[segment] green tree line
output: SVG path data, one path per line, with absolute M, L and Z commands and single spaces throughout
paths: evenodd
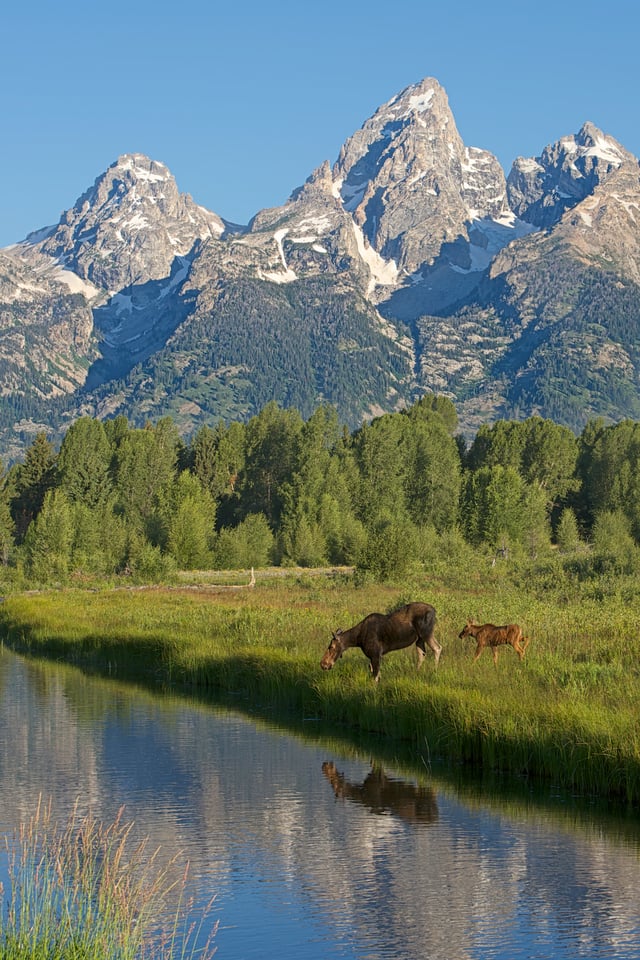
M 73 423 L 56 451 L 44 432 L 36 435 L 23 460 L 3 473 L 0 492 L 0 555 L 5 568 L 35 585 L 67 581 L 70 577 L 128 575 L 143 580 L 164 579 L 177 570 L 244 569 L 269 565 L 348 565 L 381 580 L 420 567 L 435 549 L 482 550 L 495 558 L 520 552 L 534 557 L 549 549 L 571 551 L 588 542 L 599 565 L 621 572 L 636 569 L 640 534 L 640 424 L 629 420 L 612 425 L 592 420 L 578 437 L 565 427 L 539 417 L 483 425 L 468 446 L 457 433 L 457 414 L 451 400 L 427 395 L 405 411 L 383 415 L 350 433 L 331 406 L 319 406 L 306 421 L 296 410 L 270 402 L 249 421 L 201 427 L 189 440 L 182 439 L 171 417 L 134 429 L 124 416 L 105 421 L 84 417 Z

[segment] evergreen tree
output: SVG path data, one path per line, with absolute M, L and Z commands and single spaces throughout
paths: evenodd
M 244 425 L 239 423 L 231 423 L 228 428 L 220 423 L 213 429 L 206 425 L 201 428 L 194 437 L 191 445 L 189 462 L 191 470 L 216 501 L 225 500 L 224 512 L 229 514 L 231 501 L 237 504 L 236 484 L 243 469 L 245 457 L 245 434 Z
M 566 501 L 568 496 L 577 492 L 580 485 L 576 472 L 576 468 L 579 449 L 575 435 L 566 427 L 538 417 L 528 418 L 523 425 L 525 435 L 520 472 L 527 483 L 536 485 L 545 495 L 548 515 Z
M 526 440 L 526 430 L 520 421 L 498 421 L 492 424 L 482 424 L 479 428 L 467 454 L 466 465 L 470 470 L 475 471 L 485 467 L 491 468 L 495 466 L 510 467 L 520 471 L 523 451 Z
M 326 497 L 331 494 L 335 498 L 337 488 L 343 488 L 337 469 L 336 448 L 342 447 L 342 434 L 335 409 L 320 406 L 303 426 L 300 435 L 296 468 L 289 481 L 282 484 L 282 499 L 283 505 L 279 541 L 282 556 L 287 560 L 303 566 L 317 566 L 327 562 L 327 542 L 320 515 L 323 503 L 327 504 Z M 349 513 L 351 509 L 350 500 L 346 495 L 343 504 Z
M 15 526 L 17 543 L 22 542 L 30 524 L 42 507 L 47 492 L 53 488 L 56 480 L 56 457 L 53 448 L 43 431 L 36 435 L 32 444 L 26 451 L 24 463 L 17 466 L 13 479 L 15 491 L 11 504 L 11 512 Z
M 101 421 L 85 417 L 72 424 L 63 440 L 58 457 L 58 484 L 66 493 L 71 502 L 80 502 L 90 509 L 105 503 L 112 494 L 112 483 L 110 473 L 112 449 Z
M 583 438 L 580 465 L 584 480 L 584 502 L 588 516 L 594 518 L 598 513 L 620 511 L 628 518 L 635 539 L 640 541 L 640 424 L 629 419 L 614 425 L 590 432 L 589 447 Z
M 127 532 L 124 519 L 115 512 L 113 500 L 108 500 L 91 508 L 83 503 L 77 502 L 70 504 L 72 529 L 73 533 L 71 552 L 71 568 L 75 571 L 106 575 L 113 575 L 124 568 L 127 554 Z
M 444 421 L 439 417 L 420 419 L 410 417 L 411 429 L 406 431 L 402 449 L 407 462 L 407 474 L 405 484 L 405 495 L 410 516 L 417 525 L 432 525 L 438 533 L 454 527 L 458 520 L 458 510 L 461 482 L 460 458 L 457 444 L 447 430 Z
M 272 401 L 264 407 L 260 414 L 250 420 L 246 426 L 245 467 L 239 482 L 242 509 L 245 514 L 262 512 L 273 530 L 279 526 L 283 508 L 283 486 L 291 477 L 297 466 L 300 440 L 303 424 L 300 414 L 294 410 L 282 410 Z
M 539 494 L 535 497 L 533 488 L 525 483 L 519 473 L 513 467 L 491 466 L 466 474 L 462 498 L 461 514 L 466 537 L 473 543 L 486 543 L 495 549 L 509 546 L 517 542 L 524 543 L 528 534 L 538 531 L 537 536 L 546 529 L 544 498 Z
M 404 442 L 405 432 L 411 428 L 408 419 L 399 415 L 389 414 L 376 419 L 369 425 L 364 425 L 353 437 L 352 448 L 360 480 L 357 501 L 357 514 L 366 526 L 370 527 L 378 517 L 386 516 L 409 520 L 406 493 L 409 468 Z
M 166 551 L 173 556 L 179 569 L 208 569 L 212 562 L 211 550 L 213 542 L 215 519 L 215 504 L 209 492 L 204 490 L 199 480 L 187 471 L 182 471 L 172 491 L 170 512 L 167 521 L 168 534 Z
M 556 541 L 559 548 L 562 553 L 570 553 L 578 548 L 580 542 L 580 538 L 577 520 L 574 510 L 568 506 L 562 512 L 560 516 L 556 532 Z
M 116 474 L 116 492 L 118 507 L 128 525 L 148 538 L 153 545 L 164 546 L 167 534 L 166 523 L 167 509 L 166 505 L 170 498 L 172 484 L 175 479 L 178 448 L 172 430 L 167 428 L 167 421 L 161 421 L 157 428 L 147 427 L 141 430 L 132 430 L 122 440 L 115 454 Z
M 129 434 L 129 423 L 127 417 L 122 414 L 112 419 L 107 420 L 103 423 L 105 434 L 112 450 L 117 450 L 123 439 Z
M 25 567 L 28 576 L 41 583 L 65 580 L 69 572 L 73 537 L 73 528 L 70 504 L 64 492 L 50 490 L 45 495 L 42 507 L 38 515 L 29 527 L 24 541 Z
M 11 486 L 8 475 L 4 474 L 0 469 L 0 511 L 0 563 L 5 566 L 8 564 L 10 556 L 14 546 L 15 526 L 10 508 Z
M 329 493 L 324 493 L 319 504 L 318 518 L 319 526 L 326 545 L 326 554 L 328 562 L 332 564 L 350 566 L 357 563 L 365 548 L 367 536 L 364 526 L 355 516 L 347 496 L 333 495 Z M 335 490 L 337 484 L 332 487 Z
M 454 435 L 458 427 L 458 415 L 454 404 L 449 398 L 433 394 L 426 394 L 405 412 L 411 419 L 432 419 L 435 414 L 442 422 L 449 435 Z

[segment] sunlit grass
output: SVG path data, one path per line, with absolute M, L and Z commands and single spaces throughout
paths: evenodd
M 570 592 L 563 583 L 554 596 L 546 579 L 531 577 L 525 586 L 502 573 L 469 571 L 467 578 L 423 577 L 401 585 L 355 584 L 348 576 L 258 576 L 255 588 L 210 584 L 189 589 L 67 591 L 9 596 L 0 608 L 0 628 L 8 645 L 39 655 L 54 656 L 119 675 L 239 695 L 252 704 L 287 710 L 301 717 L 320 717 L 390 739 L 428 746 L 429 754 L 497 770 L 544 778 L 581 792 L 622 797 L 640 803 L 640 747 L 637 718 L 640 695 L 640 637 L 637 631 L 637 599 L 625 599 L 619 591 L 600 599 L 574 585 Z M 444 649 L 438 670 L 429 654 L 417 674 L 413 648 L 384 657 L 380 685 L 372 684 L 367 661 L 359 651 L 350 651 L 326 674 L 318 664 L 334 629 L 352 625 L 374 610 L 384 612 L 409 599 L 431 601 L 438 611 L 437 636 Z M 488 651 L 473 664 L 474 641 L 457 637 L 467 617 L 482 622 L 519 622 L 532 641 L 522 664 L 510 648 L 501 648 L 496 668 Z

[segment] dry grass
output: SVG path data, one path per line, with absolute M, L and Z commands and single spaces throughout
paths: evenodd
M 20 825 L 14 837 L 6 837 L 10 891 L 2 891 L 3 900 L 8 893 L 8 909 L 0 921 L 0 956 L 5 960 L 128 960 L 145 958 L 212 957 L 214 950 L 211 937 L 203 948 L 194 947 L 205 916 L 195 926 L 188 918 L 188 905 L 184 900 L 187 866 L 176 876 L 177 860 L 161 865 L 159 851 L 149 852 L 146 840 L 133 840 L 133 824 L 124 822 L 122 809 L 113 822 L 105 826 L 89 814 L 80 815 L 77 804 L 64 824 L 55 821 L 50 803 L 40 802 L 29 821 Z

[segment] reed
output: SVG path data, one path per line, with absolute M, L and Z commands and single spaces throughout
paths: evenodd
M 72 591 L 10 595 L 0 607 L 0 631 L 8 645 L 37 655 L 58 657 L 124 678 L 136 678 L 201 692 L 235 693 L 238 702 L 287 712 L 299 718 L 317 717 L 393 740 L 404 741 L 434 757 L 547 780 L 580 793 L 622 798 L 632 804 L 640 804 L 640 738 L 636 709 L 640 696 L 640 637 L 637 630 L 639 602 L 630 584 L 595 597 L 592 584 L 577 584 L 544 568 L 528 574 L 473 568 L 449 581 L 443 572 L 398 585 L 356 584 L 346 576 L 313 577 L 293 571 L 286 578 L 257 575 L 255 589 L 215 586 L 173 589 Z M 437 635 L 444 648 L 438 671 L 429 656 L 418 675 L 412 649 L 385 657 L 379 686 L 371 683 L 366 660 L 359 651 L 349 651 L 327 675 L 318 666 L 333 629 L 350 626 L 375 609 L 383 613 L 410 599 L 431 601 L 438 611 Z M 480 621 L 519 622 L 532 641 L 522 664 L 510 648 L 502 648 L 496 668 L 488 652 L 473 664 L 474 642 L 457 636 L 468 617 Z
M 158 852 L 149 853 L 145 839 L 135 844 L 132 838 L 132 825 L 124 822 L 122 809 L 111 824 L 105 825 L 89 814 L 81 815 L 77 803 L 67 821 L 61 824 L 53 819 L 51 804 L 40 801 L 33 816 L 19 827 L 14 838 L 5 837 L 10 887 L 6 912 L 0 915 L 0 956 L 5 960 L 140 960 L 144 958 L 211 958 L 215 926 L 202 947 L 197 945 L 207 910 L 196 924 L 190 922 L 184 896 L 187 874 L 175 859 L 160 866 Z

